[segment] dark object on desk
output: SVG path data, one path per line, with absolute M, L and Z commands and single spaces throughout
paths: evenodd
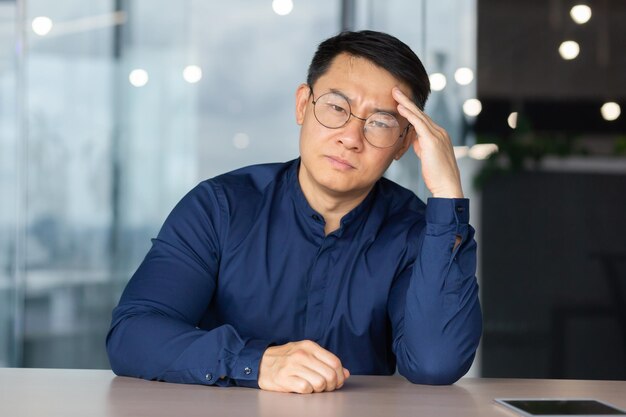
M 626 416 L 626 412 L 606 403 L 591 399 L 495 399 L 496 402 L 517 412 L 522 415 L 531 417 L 538 416 L 550 416 L 554 417 L 581 416 L 593 417 L 593 416 L 616 415 Z

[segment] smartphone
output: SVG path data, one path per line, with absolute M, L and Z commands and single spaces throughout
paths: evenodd
M 524 416 L 530 417 L 541 416 L 561 417 L 578 416 L 586 416 L 590 417 L 601 416 L 626 416 L 626 411 L 604 402 L 593 399 L 539 398 L 495 398 L 496 402 Z

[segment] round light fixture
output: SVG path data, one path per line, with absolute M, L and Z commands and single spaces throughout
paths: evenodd
M 562 58 L 566 60 L 570 60 L 574 59 L 578 56 L 580 52 L 580 48 L 578 43 L 570 40 L 570 41 L 563 41 L 559 47 L 559 52 Z
M 592 12 L 590 7 L 586 5 L 575 5 L 570 11 L 570 15 L 574 22 L 578 24 L 583 24 L 589 21 L 592 15 Z

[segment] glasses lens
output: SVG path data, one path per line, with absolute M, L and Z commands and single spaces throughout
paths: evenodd
M 398 120 L 392 114 L 384 112 L 377 112 L 368 117 L 364 125 L 364 134 L 369 143 L 375 147 L 384 148 L 393 146 L 396 142 L 402 133 Z M 345 125 L 351 117 L 351 108 L 346 98 L 341 95 L 334 93 L 327 93 L 320 96 L 314 103 L 314 113 L 317 120 L 324 126 L 328 128 L 339 128 Z
M 319 97 L 316 102 L 314 108 L 315 116 L 321 124 L 329 128 L 338 128 L 344 125 L 348 120 L 350 116 L 350 107 L 348 102 L 343 96 L 333 93 L 328 93 Z
M 364 128 L 365 136 L 372 145 L 383 148 L 392 146 L 395 144 L 402 132 L 398 121 L 393 115 L 385 112 L 380 112 L 372 114 L 366 121 Z

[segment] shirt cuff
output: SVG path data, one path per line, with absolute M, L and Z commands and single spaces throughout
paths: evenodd
M 258 377 L 260 361 L 267 347 L 271 345 L 271 343 L 263 340 L 253 339 L 247 342 L 245 346 L 240 352 L 237 360 L 232 370 L 232 374 L 231 378 L 235 380 L 236 385 L 246 387 L 255 388 L 259 388 L 258 383 Z
M 469 199 L 465 198 L 460 199 L 456 198 L 436 198 L 432 197 L 427 199 L 426 216 L 427 223 L 434 224 L 448 225 L 451 224 L 469 224 Z

